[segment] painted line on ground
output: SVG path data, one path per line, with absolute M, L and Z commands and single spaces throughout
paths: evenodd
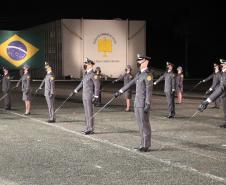
M 16 112 L 10 111 L 6 111 L 8 112 L 15 115 L 29 119 L 42 124 L 45 125 L 49 126 L 54 127 L 63 131 L 74 134 L 78 136 L 82 137 L 98 142 L 102 143 L 127 151 L 136 155 L 151 159 L 155 161 L 160 162 L 166 165 L 175 167 L 186 171 L 191 172 L 198 175 L 209 178 L 213 180 L 221 182 L 226 184 L 226 178 L 220 177 L 212 174 L 200 172 L 199 170 L 193 168 L 182 164 L 178 162 L 176 162 L 176 163 L 169 160 L 165 160 L 154 156 L 149 153 L 147 154 L 141 153 L 129 148 L 113 143 L 107 140 L 103 140 L 87 135 L 85 135 L 76 131 L 71 130 L 55 124 L 51 124 L 38 119 L 23 115 Z

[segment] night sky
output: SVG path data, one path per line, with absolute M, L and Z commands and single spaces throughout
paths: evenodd
M 210 3 L 206 2 L 200 3 L 189 1 L 186 3 L 183 1 L 179 3 L 175 1 L 164 2 L 164 1 L 149 5 L 141 1 L 137 1 L 137 4 L 133 3 L 128 3 L 128 5 L 123 5 L 119 2 L 112 1 L 96 2 L 89 3 L 84 1 L 83 4 L 72 3 L 64 1 L 59 3 L 45 4 L 38 1 L 30 1 L 29 9 L 24 6 L 28 4 L 17 1 L 13 5 L 11 1 L 0 7 L 4 7 L 0 12 L 0 29 L 19 30 L 62 18 L 79 18 L 102 19 L 113 19 L 115 18 L 137 20 L 147 20 L 147 54 L 152 57 L 152 66 L 164 69 L 166 61 L 170 61 L 177 66 L 180 65 L 186 68 L 186 77 L 193 78 L 204 78 L 212 72 L 212 66 L 214 62 L 219 62 L 219 58 L 226 58 L 226 12 L 223 5 L 215 2 Z

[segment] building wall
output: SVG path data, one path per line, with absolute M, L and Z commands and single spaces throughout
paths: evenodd
M 116 20 L 90 20 L 68 19 L 62 19 L 62 51 L 63 69 L 62 71 L 64 76 L 72 75 L 74 78 L 78 78 L 82 76 L 82 72 L 83 62 L 86 56 L 87 57 L 95 61 L 96 61 L 96 66 L 100 66 L 103 72 L 111 77 L 115 78 L 119 76 L 124 71 L 126 64 L 131 64 L 134 68 L 136 64 L 136 54 L 139 53 L 145 54 L 146 50 L 145 42 L 146 32 L 145 21 L 138 21 Z
M 137 67 L 136 66 L 136 54 L 140 53 L 141 54 L 146 54 L 146 25 L 145 21 L 129 21 L 128 42 L 128 64 L 130 64 L 134 70 L 133 71 L 135 72 Z
M 63 68 L 63 72 L 64 76 L 73 75 L 73 77 L 78 78 L 82 75 L 82 71 L 83 51 L 83 44 L 82 25 L 82 20 L 78 19 L 63 19 L 62 22 L 62 48 Z

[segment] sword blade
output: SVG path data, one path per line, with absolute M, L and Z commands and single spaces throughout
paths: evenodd
M 72 96 L 73 95 L 69 95 L 60 106 L 56 109 L 54 113 L 58 112 L 61 108 Z
M 201 84 L 200 82 L 196 84 L 190 91 L 194 90 L 195 88 Z
M 188 119 L 188 121 L 192 121 L 190 120 L 195 117 L 200 111 L 198 110 Z
M 10 93 L 7 93 L 1 97 L 0 100 L 1 101 Z M 15 86 L 10 89 L 12 90 L 16 88 L 18 87 Z
M 90 119 L 90 120 L 94 118 L 95 118 L 95 116 L 108 106 L 115 98 L 116 97 L 112 97 L 104 106 L 95 113 L 94 113 Z
M 0 100 L 1 101 L 9 94 L 7 93 L 1 97 Z

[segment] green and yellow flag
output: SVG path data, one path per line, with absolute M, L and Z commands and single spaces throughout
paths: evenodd
M 39 32 L 35 30 L 30 30 L 28 31 L 22 31 L 18 32 L 12 31 L 0 31 L 0 65 L 6 66 L 7 67 L 11 69 L 16 69 L 20 68 L 26 63 L 32 68 L 38 68 L 42 66 L 43 66 L 44 60 L 44 49 L 43 51 L 44 46 L 43 45 L 44 41 L 42 32 Z

